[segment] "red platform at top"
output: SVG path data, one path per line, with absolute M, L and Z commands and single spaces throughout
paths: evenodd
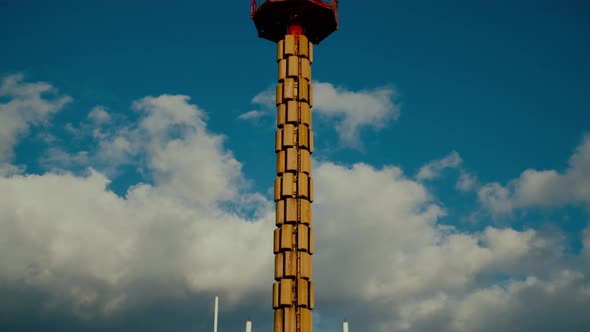
M 318 0 L 266 0 L 259 5 L 256 0 L 252 0 L 252 7 L 251 16 L 257 28 L 259 37 L 276 42 L 284 38 L 287 33 L 290 26 L 297 25 L 303 27 L 303 32 L 313 44 L 317 44 L 333 32 L 338 29 L 338 22 L 337 15 L 338 1 L 334 0 L 330 3 Z

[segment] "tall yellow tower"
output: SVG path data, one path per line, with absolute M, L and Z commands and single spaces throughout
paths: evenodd
M 278 80 L 276 91 L 277 119 L 277 129 L 275 137 L 276 167 L 277 178 L 274 183 L 274 199 L 276 203 L 276 228 L 274 232 L 274 243 L 275 265 L 273 290 L 274 332 L 312 332 L 312 316 L 311 311 L 314 307 L 314 285 L 312 279 L 312 255 L 314 251 L 314 240 L 312 224 L 313 181 L 312 177 L 311 156 L 313 152 L 312 110 L 313 102 L 313 89 L 311 83 L 311 65 L 313 61 L 313 47 L 338 28 L 337 13 L 338 1 L 334 0 L 330 3 L 317 0 L 267 0 L 260 3 L 252 0 L 251 14 L 256 26 L 260 37 L 277 43 Z

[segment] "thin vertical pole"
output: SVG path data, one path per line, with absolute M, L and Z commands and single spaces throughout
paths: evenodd
M 214 312 L 214 332 L 217 332 L 218 330 L 218 307 L 219 301 L 218 296 L 215 297 Z

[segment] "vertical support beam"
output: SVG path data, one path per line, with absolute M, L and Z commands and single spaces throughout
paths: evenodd
M 313 47 L 299 26 L 293 25 L 286 36 L 277 44 L 277 56 L 279 80 L 277 87 L 277 127 L 275 149 L 277 156 L 277 177 L 275 181 L 276 225 L 274 240 L 275 264 L 275 283 L 273 287 L 273 306 L 275 311 L 274 332 L 312 332 L 312 311 L 314 302 L 314 290 L 312 278 L 313 235 L 311 205 L 313 198 L 313 185 L 311 161 L 311 155 L 313 151 L 313 136 L 311 124 L 312 91 L 311 84 L 311 67 Z

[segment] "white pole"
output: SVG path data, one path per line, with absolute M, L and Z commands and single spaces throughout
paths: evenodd
M 349 332 L 348 326 L 348 322 L 345 320 L 343 323 L 343 332 Z
M 246 325 L 246 332 L 252 332 L 252 322 L 249 320 L 247 320 Z
M 214 332 L 217 332 L 218 326 L 218 308 L 219 300 L 217 295 L 215 298 L 214 316 Z

